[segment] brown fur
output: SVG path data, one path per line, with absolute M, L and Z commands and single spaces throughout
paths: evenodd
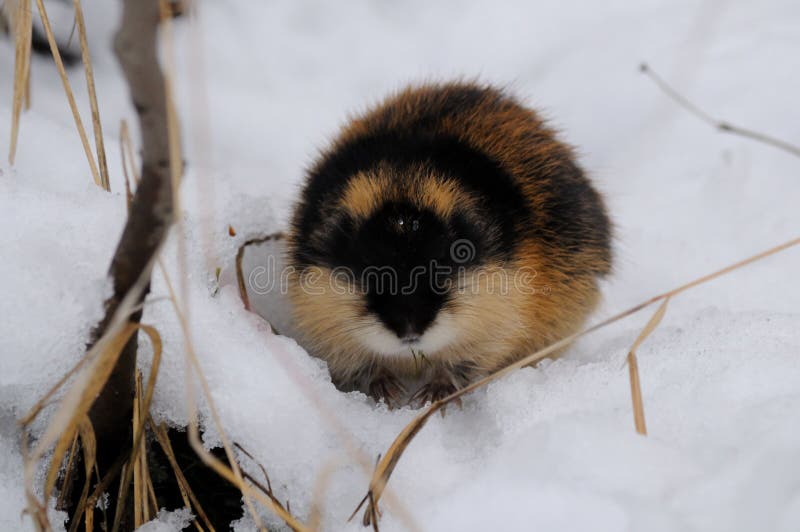
M 439 316 L 455 321 L 460 333 L 458 341 L 442 350 L 426 354 L 432 364 L 450 368 L 467 365 L 475 376 L 491 372 L 578 330 L 599 301 L 597 277 L 610 270 L 610 250 L 600 243 L 567 252 L 559 243 L 560 235 L 554 234 L 552 243 L 534 235 L 530 227 L 518 227 L 518 241 L 512 259 L 503 263 L 489 263 L 469 272 L 461 287 L 470 289 L 450 302 Z M 361 136 L 385 130 L 411 131 L 422 123 L 435 132 L 455 136 L 499 162 L 516 182 L 534 212 L 545 212 L 549 202 L 557 199 L 548 181 L 575 159 L 570 147 L 556 139 L 554 134 L 535 113 L 491 88 L 472 86 L 483 95 L 457 112 L 446 112 L 463 91 L 464 83 L 407 88 L 358 118 L 353 119 L 342 129 L 329 154 Z M 343 383 L 361 374 L 362 368 L 379 366 L 399 375 L 416 375 L 420 372 L 419 361 L 411 357 L 378 357 L 366 350 L 351 333 L 366 318 L 360 310 L 361 294 L 337 295 L 323 288 L 331 284 L 331 269 L 321 268 L 315 285 L 325 294 L 313 295 L 301 287 L 300 274 L 290 286 L 295 318 L 310 351 L 327 360 L 333 377 Z M 447 218 L 456 205 L 467 206 L 479 200 L 453 182 L 420 165 L 401 185 L 387 177 L 392 168 L 377 168 L 351 179 L 337 205 L 329 207 L 350 212 L 357 220 L 364 220 L 382 203 L 391 199 L 407 199 Z M 513 280 L 526 272 L 534 276 L 534 293 L 516 288 Z M 507 293 L 501 293 L 490 283 L 505 276 L 509 284 Z M 310 236 L 291 234 L 290 243 Z M 339 287 L 346 292 L 353 287 Z

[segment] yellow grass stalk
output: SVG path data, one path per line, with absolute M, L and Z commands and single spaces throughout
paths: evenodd
M 641 386 L 638 369 L 638 363 L 636 355 L 636 351 L 645 340 L 657 327 L 660 323 L 666 311 L 669 298 L 665 298 L 662 303 L 643 329 L 638 336 L 628 353 L 627 357 L 627 361 L 629 369 L 629 376 L 634 417 L 635 429 L 639 434 L 646 435 L 646 427 L 644 409 L 641 390 Z
M 374 524 L 378 514 L 377 506 L 392 473 L 402 455 L 415 436 L 419 433 L 434 413 L 462 396 L 525 366 L 536 363 L 559 349 L 567 346 L 577 339 L 634 314 L 656 302 L 666 300 L 695 287 L 750 264 L 800 244 L 800 237 L 798 237 L 737 262 L 719 270 L 693 280 L 672 290 L 655 296 L 631 308 L 606 319 L 582 331 L 566 337 L 475 382 L 432 404 L 423 412 L 415 417 L 397 436 L 386 453 L 376 465 L 367 493 L 353 513 L 351 519 L 366 502 L 367 504 L 363 519 L 364 525 Z M 658 311 L 652 320 L 654 328 L 660 319 Z
M 112 531 L 118 531 L 121 520 L 128 489 L 130 485 L 134 471 L 134 467 L 143 451 L 144 441 L 144 429 L 146 422 L 146 415 L 149 411 L 160 366 L 162 350 L 162 346 L 160 337 L 155 329 L 146 325 L 139 325 L 149 335 L 153 346 L 153 357 L 146 389 L 141 403 L 134 402 L 134 407 L 138 412 L 140 416 L 134 416 L 133 439 L 131 454 L 128 463 L 128 467 L 122 478 L 121 486 L 116 507 L 116 514 Z M 141 470 L 142 464 L 140 466 L 141 482 L 145 483 L 147 474 L 146 462 L 143 463 L 144 471 Z M 140 484 L 140 488 L 145 495 L 141 503 L 144 507 L 147 503 L 144 484 Z M 134 484 L 134 494 L 137 488 Z
M 183 162 L 181 151 L 179 125 L 174 95 L 175 79 L 175 60 L 172 17 L 172 11 L 168 0 L 159 0 L 161 28 L 161 41 L 164 52 L 164 64 L 163 72 L 165 96 L 170 171 L 174 219 L 178 235 L 177 242 L 177 260 L 180 273 L 179 284 L 181 300 L 184 304 L 183 309 L 184 314 L 188 316 L 189 308 L 185 304 L 188 292 L 188 275 L 185 275 L 186 267 L 185 231 L 179 191 L 181 178 L 183 173 Z
M 96 468 L 96 439 L 93 427 L 89 419 L 88 415 L 84 415 L 80 423 L 78 431 L 80 435 L 81 446 L 84 454 L 84 484 L 81 495 L 79 499 L 79 504 L 84 504 L 88 497 L 91 484 L 92 473 Z M 86 516 L 87 530 L 93 530 L 88 526 L 92 524 L 94 506 L 92 506 Z M 79 518 L 76 517 L 74 525 L 79 522 Z
M 107 191 L 110 191 L 109 175 L 103 136 L 91 59 L 89 51 L 86 31 L 82 8 L 80 0 L 73 0 L 75 15 L 75 20 L 78 32 L 81 51 L 82 61 L 84 68 L 91 111 L 92 119 L 99 170 L 100 182 L 100 186 Z
M 134 502 L 134 527 L 139 528 L 145 521 L 143 503 L 141 499 L 142 491 L 141 487 L 143 483 L 142 478 L 143 472 L 141 468 L 141 461 L 137 459 L 133 464 Z M 132 423 L 133 445 L 136 441 L 136 435 L 135 430 L 140 416 L 139 407 L 139 397 L 141 385 L 141 378 L 139 372 L 137 371 L 135 387 L 136 392 L 133 403 L 133 410 Z
M 141 449 L 137 457 L 133 459 L 134 509 L 134 518 L 135 526 L 138 527 L 154 518 L 155 513 L 158 509 L 153 488 L 148 466 L 146 449 Z M 148 412 L 146 408 L 142 384 L 142 377 L 141 372 L 137 371 L 135 386 L 135 396 L 133 406 L 133 414 L 132 418 L 134 439 L 132 446 L 136 446 L 137 427 L 144 426 L 148 417 Z
M 185 340 L 189 366 L 187 370 L 187 394 L 190 398 L 189 442 L 202 461 L 227 480 L 239 488 L 242 493 L 247 508 L 259 528 L 264 528 L 252 502 L 253 497 L 260 501 L 285 521 L 293 529 L 304 531 L 308 529 L 280 506 L 276 505 L 265 495 L 245 483 L 211 396 L 207 382 L 194 352 L 186 316 L 186 309 L 181 308 L 163 264 L 159 261 L 169 291 L 170 297 L 182 328 Z M 171 8 L 166 0 L 159 0 L 166 65 L 164 73 L 167 108 L 167 119 L 170 160 L 170 172 L 172 178 L 174 209 L 178 231 L 178 259 L 180 272 L 186 271 L 185 262 L 186 258 L 184 236 L 178 189 L 183 167 L 180 150 L 177 115 L 174 103 L 174 67 L 172 39 Z M 199 437 L 196 408 L 194 398 L 192 373 L 196 373 L 212 414 L 213 420 L 219 432 L 225 452 L 231 467 L 229 468 L 202 447 Z M 185 275 L 181 275 L 181 293 L 183 302 L 188 291 Z
M 87 354 L 68 374 L 75 374 L 78 368 L 86 366 L 76 377 L 74 382 L 61 401 L 57 410 L 48 424 L 32 451 L 25 450 L 25 486 L 29 512 L 39 530 L 50 530 L 46 511 L 48 499 L 54 488 L 60 466 L 76 433 L 80 431 L 82 436 L 88 439 L 88 432 L 82 429 L 84 419 L 88 419 L 88 412 L 97 395 L 109 377 L 122 349 L 136 329 L 141 329 L 150 337 L 154 350 L 160 356 L 160 338 L 156 330 L 149 326 L 123 322 L 114 325 L 92 348 Z M 37 499 L 33 488 L 36 466 L 52 445 L 55 445 L 45 481 L 43 501 Z M 45 399 L 52 396 L 66 379 L 63 379 L 40 400 L 22 420 L 24 429 L 27 433 L 27 426 L 43 408 Z
M 56 502 L 56 509 L 60 509 L 63 508 L 64 498 L 66 491 L 66 486 L 68 486 L 71 479 L 72 468 L 77 451 L 79 434 L 77 433 L 73 436 L 73 441 L 68 455 L 68 459 L 62 484 L 62 489 Z
M 127 211 L 130 212 L 130 206 L 133 200 L 131 184 L 131 178 L 137 186 L 141 178 L 140 177 L 135 163 L 135 159 L 127 121 L 123 119 L 120 124 L 120 149 L 122 166 L 125 185 Z
M 40 530 L 50 530 L 46 514 L 47 500 L 54 486 L 58 471 L 68 447 L 78 429 L 79 422 L 87 414 L 92 402 L 108 378 L 122 348 L 136 329 L 131 323 L 117 329 L 105 342 L 100 342 L 91 351 L 94 355 L 90 365 L 76 378 L 76 382 L 66 394 L 58 409 L 34 448 L 27 457 L 25 468 L 25 482 L 29 513 L 34 516 L 34 522 Z M 35 467 L 53 443 L 55 445 L 43 492 L 44 500 L 40 503 L 36 497 L 33 488 Z
M 11 22 L 12 30 L 15 40 L 15 59 L 12 110 L 12 120 L 8 160 L 10 164 L 14 164 L 19 131 L 20 117 L 22 108 L 29 106 L 30 69 L 32 24 L 32 15 L 27 0 L 16 0 L 16 5 L 11 8 L 12 18 Z
M 54 35 L 42 0 L 36 0 L 37 6 L 49 45 L 58 70 L 81 141 L 95 184 L 102 187 L 102 181 L 79 113 L 75 99 Z

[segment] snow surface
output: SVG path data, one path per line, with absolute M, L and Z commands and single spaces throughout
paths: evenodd
M 228 432 L 266 466 L 277 492 L 301 518 L 307 518 L 322 471 L 333 468 L 322 499 L 325 530 L 361 529 L 344 521 L 366 491 L 368 476 L 356 463 L 331 415 L 370 461 L 383 452 L 416 411 L 388 411 L 362 395 L 336 392 L 324 367 L 290 339 L 271 335 L 262 319 L 244 311 L 231 280 L 234 251 L 245 238 L 284 228 L 303 170 L 345 117 L 409 81 L 471 76 L 507 86 L 545 114 L 581 152 L 581 160 L 607 198 L 617 231 L 617 264 L 596 319 L 799 234 L 800 160 L 784 152 L 714 130 L 679 109 L 637 71 L 643 59 L 713 115 L 800 144 L 800 4 L 794 0 L 743 1 L 525 2 L 355 0 L 351 2 L 202 1 L 203 24 L 198 33 L 177 21 L 178 92 L 189 164 L 183 194 L 192 336 Z M 431 420 L 401 459 L 389 487 L 403 508 L 384 502 L 382 530 L 405 530 L 412 523 L 423 530 L 800 530 L 800 250 L 794 249 L 678 297 L 639 355 L 649 437 L 633 431 L 625 353 L 649 316 L 640 314 L 577 343 L 563 359 L 518 372 L 467 397 L 462 408 Z M 91 179 L 55 69 L 46 57 L 33 59 L 33 108 L 23 116 L 16 166 L 0 164 L 0 277 L 5 281 L 0 307 L 0 530 L 26 528 L 16 421 L 77 358 L 109 287 L 104 274 L 126 216 L 117 136 L 121 118 L 133 119 L 122 79 L 109 48 L 119 2 L 84 2 L 111 172 L 112 194 L 96 189 Z M 143 320 L 158 327 L 166 346 L 154 407 L 159 417 L 179 426 L 187 421 L 183 385 L 183 339 L 158 274 Z M 8 146 L 13 50 L 8 39 L 0 41 L 0 145 Z M 80 68 L 71 75 L 87 127 L 90 119 Z M 177 280 L 176 234 L 163 253 L 173 278 Z M 214 268 L 223 268 L 221 290 L 210 297 Z M 256 306 L 280 314 L 282 306 L 261 298 Z M 253 522 L 244 517 L 237 529 L 250 530 Z M 309 393 L 328 406 L 322 415 Z M 249 255 L 251 267 L 266 255 Z M 219 442 L 211 429 L 206 444 Z

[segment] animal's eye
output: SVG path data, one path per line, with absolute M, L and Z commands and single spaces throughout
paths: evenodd
M 405 222 L 404 218 L 403 217 L 399 217 L 397 220 L 398 225 L 403 226 L 404 226 Z
M 412 225 L 412 229 L 413 231 L 417 231 L 418 230 L 420 226 L 420 222 L 417 220 L 413 220 Z

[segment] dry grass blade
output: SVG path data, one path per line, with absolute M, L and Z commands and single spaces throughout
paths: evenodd
M 261 470 L 267 484 L 265 486 L 246 471 L 242 471 L 243 477 L 250 482 L 263 493 L 267 496 L 278 506 L 288 513 L 291 513 L 289 502 L 287 499 L 285 506 L 274 494 L 266 469 L 247 451 L 243 447 L 237 443 L 233 445 L 254 462 Z M 296 532 L 298 530 L 289 525 L 292 530 Z
M 133 470 L 133 478 L 134 488 L 133 493 L 134 499 L 133 504 L 134 524 L 135 528 L 139 528 L 145 521 L 143 519 L 144 510 L 141 498 L 142 473 L 141 468 L 141 461 L 137 459 L 132 462 L 128 462 L 129 468 Z M 133 403 L 133 413 L 132 417 L 133 431 L 133 442 L 136 443 L 136 434 L 135 429 L 139 419 L 140 414 L 139 407 L 139 396 L 141 392 L 141 385 L 140 374 L 137 372 L 135 387 L 135 395 Z
M 16 6 L 13 7 L 12 18 L 12 29 L 15 40 L 15 58 L 13 92 L 11 132 L 9 150 L 9 164 L 14 164 L 19 131 L 20 117 L 23 106 L 27 108 L 29 104 L 30 68 L 32 33 L 32 15 L 27 1 L 17 0 Z
M 88 416 L 84 416 L 79 426 L 79 433 L 84 456 L 84 467 L 85 479 L 79 503 L 85 506 L 91 484 L 92 472 L 96 470 L 96 440 L 93 428 Z M 89 507 L 85 517 L 86 530 L 92 530 L 93 516 L 94 506 Z M 80 522 L 79 518 L 74 518 L 74 524 Z
M 102 187 L 102 181 L 80 116 L 75 99 L 52 29 L 42 0 L 36 0 L 37 5 L 48 42 L 60 76 L 73 116 L 95 184 Z
M 60 403 L 59 407 L 32 451 L 25 450 L 25 487 L 29 513 L 34 517 L 34 522 L 39 529 L 46 530 L 50 528 L 46 513 L 47 501 L 54 488 L 60 467 L 64 460 L 67 451 L 71 446 L 76 433 L 81 432 L 82 438 L 87 438 L 87 446 L 90 433 L 82 424 L 88 413 L 89 409 L 110 375 L 123 347 L 138 328 L 143 328 L 151 338 L 157 337 L 157 333 L 151 328 L 127 322 L 121 322 L 110 328 L 108 332 L 66 376 L 38 402 L 22 420 L 23 430 L 27 432 L 27 427 L 41 411 L 47 399 L 53 395 L 69 376 L 88 363 L 87 367 L 80 372 Z M 39 502 L 34 493 L 33 486 L 36 466 L 52 444 L 55 444 L 45 481 L 43 501 Z
M 128 461 L 128 468 L 123 476 L 116 509 L 116 513 L 112 530 L 115 531 L 119 529 L 128 488 L 132 479 L 134 468 L 144 443 L 144 429 L 146 422 L 146 414 L 149 410 L 160 366 L 162 350 L 162 344 L 160 336 L 156 329 L 148 325 L 138 324 L 136 325 L 149 336 L 152 345 L 153 355 L 151 367 L 147 385 L 141 404 L 137 406 L 137 400 L 134 401 L 134 407 L 141 415 L 134 417 L 135 422 L 133 436 L 133 443 L 130 457 Z M 142 503 L 146 505 L 146 496 Z M 146 481 L 143 476 L 142 482 Z
M 97 466 L 95 463 L 94 473 L 98 481 L 92 494 L 85 500 L 80 500 L 78 505 L 75 510 L 69 532 L 76 532 L 79 526 L 81 517 L 86 509 L 86 530 L 93 530 L 93 526 L 89 523 L 93 522 L 93 512 L 101 495 L 108 490 L 112 479 L 123 466 L 123 460 L 119 459 L 109 470 L 104 478 L 100 479 Z M 107 525 L 103 527 L 107 530 Z M 105 515 L 105 508 L 103 512 Z
M 133 460 L 133 483 L 134 487 L 133 491 L 134 503 L 133 509 L 134 517 L 134 526 L 137 528 L 151 519 L 148 504 L 147 484 L 145 478 L 147 474 L 146 456 L 146 452 L 140 452 Z M 142 403 L 141 399 L 142 395 L 141 372 L 137 371 L 135 387 L 135 395 L 133 405 L 133 414 L 132 418 L 133 430 L 133 445 L 136 445 L 138 435 L 136 430 L 142 416 Z
M 669 298 L 665 298 L 657 310 L 637 337 L 627 356 L 627 361 L 629 369 L 629 375 L 635 426 L 636 430 L 639 434 L 647 435 L 644 410 L 636 351 L 645 340 L 657 327 L 665 314 Z
M 746 137 L 782 150 L 800 157 L 800 147 L 763 133 L 733 125 L 727 122 L 718 120 L 691 102 L 684 96 L 671 86 L 662 78 L 646 63 L 642 63 L 639 70 L 646 75 L 669 97 L 690 113 L 720 131 Z
M 82 60 L 84 68 L 92 116 L 92 120 L 96 146 L 100 180 L 100 186 L 110 192 L 110 187 L 109 176 L 100 117 L 93 72 L 82 8 L 80 0 L 73 0 L 75 15 L 75 22 L 77 27 L 80 43 Z
M 62 488 L 59 493 L 59 496 L 56 502 L 56 509 L 63 509 L 64 499 L 67 489 L 71 480 L 72 468 L 76 454 L 77 454 L 79 433 L 75 433 L 73 440 L 68 456 L 69 457 L 66 465 L 65 472 L 62 482 Z
M 133 199 L 133 195 L 131 185 L 131 178 L 137 186 L 140 179 L 134 160 L 134 154 L 127 121 L 123 119 L 120 124 L 120 146 L 121 160 L 125 186 L 127 212 L 130 214 L 130 210 Z
M 798 237 L 737 262 L 719 270 L 693 280 L 667 292 L 655 296 L 637 305 L 610 317 L 582 331 L 564 338 L 539 351 L 525 357 L 455 392 L 449 396 L 433 403 L 423 412 L 416 416 L 396 437 L 389 449 L 376 466 L 367 494 L 362 500 L 353 515 L 367 502 L 363 522 L 367 526 L 377 514 L 377 504 L 397 463 L 409 444 L 435 412 L 466 394 L 523 367 L 537 362 L 579 338 L 589 334 L 636 313 L 656 302 L 668 299 L 702 284 L 750 264 L 800 244 L 800 237 Z M 653 326 L 658 324 L 657 319 Z
M 181 301 L 186 302 L 188 291 L 188 279 L 186 263 L 186 242 L 183 216 L 181 216 L 181 203 L 179 190 L 180 182 L 183 172 L 183 161 L 181 153 L 179 124 L 174 96 L 175 60 L 173 34 L 172 15 L 169 0 L 158 0 L 161 31 L 161 40 L 165 65 L 163 69 L 163 82 L 164 90 L 170 177 L 173 205 L 172 210 L 175 215 L 175 223 L 178 235 L 177 242 L 177 260 L 180 273 L 179 282 Z M 189 306 L 183 306 L 183 313 L 188 316 Z
M 168 436 L 166 427 L 163 423 L 157 426 L 150 417 L 148 421 L 152 431 L 165 454 L 173 470 L 183 500 L 186 507 L 194 510 L 210 532 L 215 532 L 215 529 L 208 518 L 202 506 L 199 502 L 189 484 L 178 463 Z M 202 528 L 195 518 L 194 524 L 198 531 L 202 531 Z
M 280 506 L 276 505 L 266 496 L 245 483 L 233 453 L 231 445 L 223 428 L 206 380 L 193 349 L 187 318 L 188 307 L 182 310 L 165 268 L 160 264 L 170 295 L 170 299 L 180 323 L 186 346 L 187 361 L 189 364 L 186 389 L 190 408 L 189 442 L 201 460 L 224 478 L 235 485 L 242 493 L 246 507 L 259 528 L 264 528 L 252 502 L 253 497 L 258 500 L 284 520 L 291 527 L 298 530 L 308 529 Z M 176 215 L 178 230 L 178 255 L 179 271 L 186 272 L 185 242 L 179 203 L 178 186 L 183 164 L 180 154 L 178 123 L 173 99 L 174 71 L 171 16 L 168 3 L 164 0 L 160 0 L 159 4 L 166 64 L 164 75 L 164 81 L 170 166 L 173 191 L 173 211 Z M 226 466 L 202 447 L 199 437 L 192 373 L 200 380 L 202 389 L 231 467 Z M 188 292 L 187 275 L 180 275 L 182 301 L 185 301 Z
M 82 419 L 87 415 L 90 407 L 100 390 L 107 380 L 124 345 L 137 328 L 134 324 L 126 323 L 103 338 L 90 351 L 91 364 L 78 375 L 75 382 L 63 399 L 58 409 L 34 448 L 27 456 L 25 467 L 25 485 L 29 511 L 38 526 L 42 522 L 47 523 L 46 507 L 48 498 L 54 487 L 59 468 Z M 55 445 L 43 492 L 44 500 L 40 503 L 36 498 L 33 488 L 36 465 L 53 443 Z M 30 414 L 25 418 L 33 419 Z

